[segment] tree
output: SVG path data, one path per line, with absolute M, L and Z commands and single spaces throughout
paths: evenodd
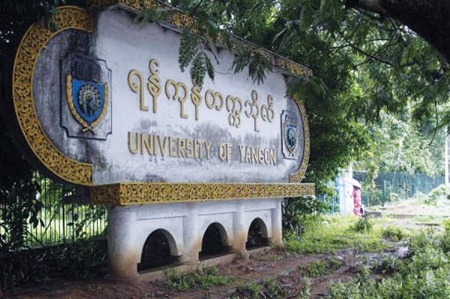
M 220 32 L 230 40 L 239 36 L 295 61 L 304 64 L 313 70 L 314 76 L 308 80 L 289 78 L 290 92 L 299 96 L 305 103 L 309 118 L 311 137 L 311 157 L 307 180 L 320 184 L 334 177 L 340 169 L 345 167 L 353 160 L 358 160 L 371 146 L 372 137 L 365 129 L 366 125 L 380 121 L 382 112 L 401 115 L 410 108 L 413 117 L 423 129 L 437 129 L 450 121 L 450 112 L 444 105 L 448 100 L 449 78 L 445 50 L 436 40 L 445 40 L 447 22 L 439 21 L 439 18 L 446 20 L 448 9 L 445 1 L 343 0 L 259 0 L 220 0 L 212 1 L 200 0 L 188 1 L 174 0 L 170 2 L 176 9 L 170 8 L 148 11 L 141 16 L 141 21 L 160 21 L 181 9 L 198 20 L 196 28 L 189 28 L 183 37 L 185 44 L 180 50 L 180 63 L 182 68 L 194 70 L 193 75 L 212 74 L 204 57 L 200 60 L 197 55 L 209 47 L 211 42 L 217 41 Z M 31 23 L 42 18 L 47 19 L 61 2 L 56 0 L 26 1 L 6 0 L 1 7 L 0 38 L 3 44 L 0 50 L 10 62 L 21 36 Z M 266 69 L 271 67 L 256 53 L 237 51 L 236 70 L 241 70 L 243 65 L 249 65 L 254 75 L 263 77 Z M 87 1 L 64 1 L 87 7 Z M 419 10 L 423 12 L 419 17 L 412 12 Z M 441 15 L 424 13 L 437 10 Z M 430 42 L 439 52 L 433 49 L 425 40 Z
M 400 119 L 390 114 L 382 113 L 380 123 L 370 126 L 367 128 L 372 140 L 376 140 L 372 145 L 370 150 L 366 152 L 364 159 L 354 164 L 354 170 L 368 171 L 371 177 L 377 177 L 379 172 L 400 172 L 413 174 L 418 173 L 426 174 L 432 176 L 442 175 L 444 172 L 443 158 L 444 140 L 443 131 L 429 135 L 425 134 L 417 125 L 410 121 L 411 114 L 405 113 Z M 433 142 L 431 146 L 431 139 Z
M 407 26 L 427 41 L 441 53 L 448 62 L 450 59 L 450 39 L 449 35 L 450 29 L 450 24 L 448 21 L 450 18 L 450 3 L 445 0 L 428 0 L 426 1 L 420 0 L 348 0 L 344 4 L 349 8 L 353 8 L 377 14 L 381 20 L 388 18 L 392 18 Z
M 371 146 L 373 138 L 366 130 L 365 126 L 382 121 L 383 112 L 400 116 L 410 112 L 420 128 L 438 130 L 449 121 L 449 112 L 444 105 L 448 100 L 449 79 L 447 62 L 440 54 L 414 32 L 407 26 L 398 21 L 397 14 L 377 10 L 377 6 L 367 5 L 376 2 L 329 0 L 285 0 L 280 1 L 214 1 L 214 5 L 207 1 L 181 1 L 177 3 L 183 10 L 207 19 L 216 28 L 224 28 L 233 33 L 311 68 L 315 76 L 309 80 L 290 78 L 291 92 L 301 96 L 307 107 L 311 131 L 311 161 L 307 179 L 319 183 L 331 178 L 342 168 L 363 155 Z
M 0 154 L 0 226 L 3 236 L 0 232 L 0 252 L 5 252 L 23 246 L 23 237 L 27 230 L 27 222 L 36 226 L 39 220 L 37 215 L 43 206 L 36 196 L 40 190 L 40 186 L 34 175 L 34 169 L 27 161 L 11 138 L 10 131 L 8 127 L 11 121 L 16 121 L 6 111 L 5 106 L 10 104 L 10 92 L 12 68 L 16 50 L 20 42 L 22 36 L 31 24 L 40 20 L 51 26 L 50 18 L 61 1 L 31 1 L 21 0 L 15 1 L 7 0 L 0 2 L 0 99 L 2 107 L 0 115 L 0 141 L 1 145 Z

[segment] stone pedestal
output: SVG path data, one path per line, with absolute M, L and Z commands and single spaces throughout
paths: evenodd
M 151 233 L 157 230 L 162 230 L 169 241 L 171 255 L 178 256 L 180 261 L 184 264 L 195 264 L 199 262 L 199 253 L 202 249 L 202 240 L 206 230 L 211 224 L 217 225 L 222 233 L 222 238 L 226 246 L 230 247 L 234 252 L 246 256 L 247 254 L 246 245 L 249 229 L 252 222 L 257 219 L 264 223 L 266 236 L 274 245 L 280 245 L 282 241 L 281 220 L 281 205 L 282 199 L 276 198 L 266 198 L 264 199 L 179 203 L 127 206 L 114 206 L 109 208 L 108 243 L 108 256 L 110 271 L 113 276 L 123 278 L 132 278 L 140 276 L 136 266 L 141 262 L 142 254 L 145 242 Z

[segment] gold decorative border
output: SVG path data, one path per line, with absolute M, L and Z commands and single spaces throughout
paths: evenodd
M 47 45 L 52 38 L 63 31 L 70 29 L 77 29 L 92 33 L 94 26 L 94 20 L 85 10 L 77 7 L 60 7 L 54 18 L 59 30 L 52 32 L 39 23 L 31 26 L 24 36 L 17 52 L 13 72 L 13 97 L 17 118 L 22 131 L 29 146 L 39 160 L 44 165 L 57 176 L 69 182 L 82 185 L 92 186 L 93 165 L 77 161 L 67 156 L 58 150 L 45 133 L 38 119 L 33 97 L 33 85 L 34 73 L 41 50 Z M 309 159 L 310 152 L 309 129 L 304 106 L 299 100 L 295 99 L 302 115 L 305 137 L 305 149 L 302 164 L 298 171 L 290 175 L 290 183 L 278 184 L 227 184 L 215 183 L 209 184 L 197 183 L 179 184 L 149 183 L 133 183 L 98 186 L 92 187 L 92 203 L 104 203 L 125 205 L 134 204 L 168 202 L 193 201 L 272 197 L 294 197 L 314 194 L 314 184 L 298 184 L 304 177 Z M 310 70 L 300 65 L 267 51 L 271 55 L 278 66 L 283 66 L 287 69 L 293 69 L 292 73 L 303 76 L 308 76 L 312 74 Z M 124 0 L 98 0 L 92 2 L 114 4 L 123 4 L 135 8 L 147 8 L 155 3 L 154 1 Z M 179 24 L 181 20 L 175 20 L 173 24 Z
M 243 44 L 245 44 L 249 50 L 259 53 L 273 65 L 287 71 L 291 74 L 305 78 L 308 78 L 312 76 L 312 70 L 300 64 L 285 58 L 273 52 L 245 40 L 241 40 Z M 139 11 L 160 7 L 170 7 L 170 5 L 154 0 L 90 0 L 88 4 L 93 8 L 106 8 L 115 5 L 119 5 Z M 185 29 L 191 26 L 195 21 L 195 19 L 185 13 L 179 11 L 173 15 L 170 20 L 165 22 L 180 29 Z
M 63 31 L 70 29 L 82 30 L 88 32 L 93 32 L 94 24 L 92 17 L 83 9 L 71 6 L 59 7 L 58 11 L 54 18 L 59 30 L 53 32 L 48 29 L 42 24 L 35 24 L 30 27 L 23 37 L 16 54 L 13 72 L 13 99 L 17 118 L 23 134 L 29 146 L 39 161 L 49 169 L 52 173 L 66 181 L 77 184 L 84 185 L 92 185 L 93 164 L 80 162 L 67 156 L 56 147 L 45 133 L 38 119 L 33 95 L 34 89 L 33 82 L 35 69 L 42 49 L 45 48 L 51 39 Z
M 303 124 L 304 134 L 304 148 L 303 159 L 301 164 L 297 172 L 290 174 L 289 178 L 289 182 L 294 183 L 299 183 L 304 179 L 306 171 L 308 166 L 310 154 L 310 134 L 306 110 L 302 101 L 298 97 L 294 97 L 294 101 L 298 106 L 300 111 Z
M 250 183 L 246 184 L 200 183 L 120 183 L 108 185 L 96 186 L 91 188 L 91 204 L 97 204 L 122 205 L 120 206 L 143 204 L 171 203 L 178 202 L 218 201 L 223 200 L 247 199 L 266 198 L 283 198 L 288 197 L 311 196 L 315 196 L 315 189 L 314 184 L 286 183 L 268 183 L 264 184 Z

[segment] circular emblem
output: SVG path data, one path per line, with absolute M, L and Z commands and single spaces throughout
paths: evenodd
M 295 148 L 297 140 L 297 129 L 294 127 L 288 126 L 287 130 L 286 131 L 286 139 L 288 146 L 291 152 L 294 148 Z
M 101 98 L 99 89 L 95 86 L 91 84 L 87 83 L 82 85 L 79 91 L 78 100 L 79 105 L 81 109 L 86 116 L 91 117 L 96 113 L 101 106 Z

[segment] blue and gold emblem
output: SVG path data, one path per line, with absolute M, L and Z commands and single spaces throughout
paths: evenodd
M 300 141 L 300 136 L 299 127 L 300 123 L 298 117 L 289 111 L 283 110 L 281 117 L 282 137 L 282 153 L 286 159 L 296 159 L 299 153 Z
M 67 99 L 70 110 L 73 116 L 82 127 L 82 132 L 90 132 L 95 134 L 94 129 L 104 118 L 108 109 L 109 101 L 109 87 L 107 82 L 103 83 L 99 83 L 85 80 L 81 80 L 74 78 L 69 74 L 67 77 Z
M 285 135 L 285 140 L 286 146 L 289 152 L 292 153 L 294 152 L 297 146 L 297 127 L 289 124 L 285 124 L 285 129 L 284 127 Z

